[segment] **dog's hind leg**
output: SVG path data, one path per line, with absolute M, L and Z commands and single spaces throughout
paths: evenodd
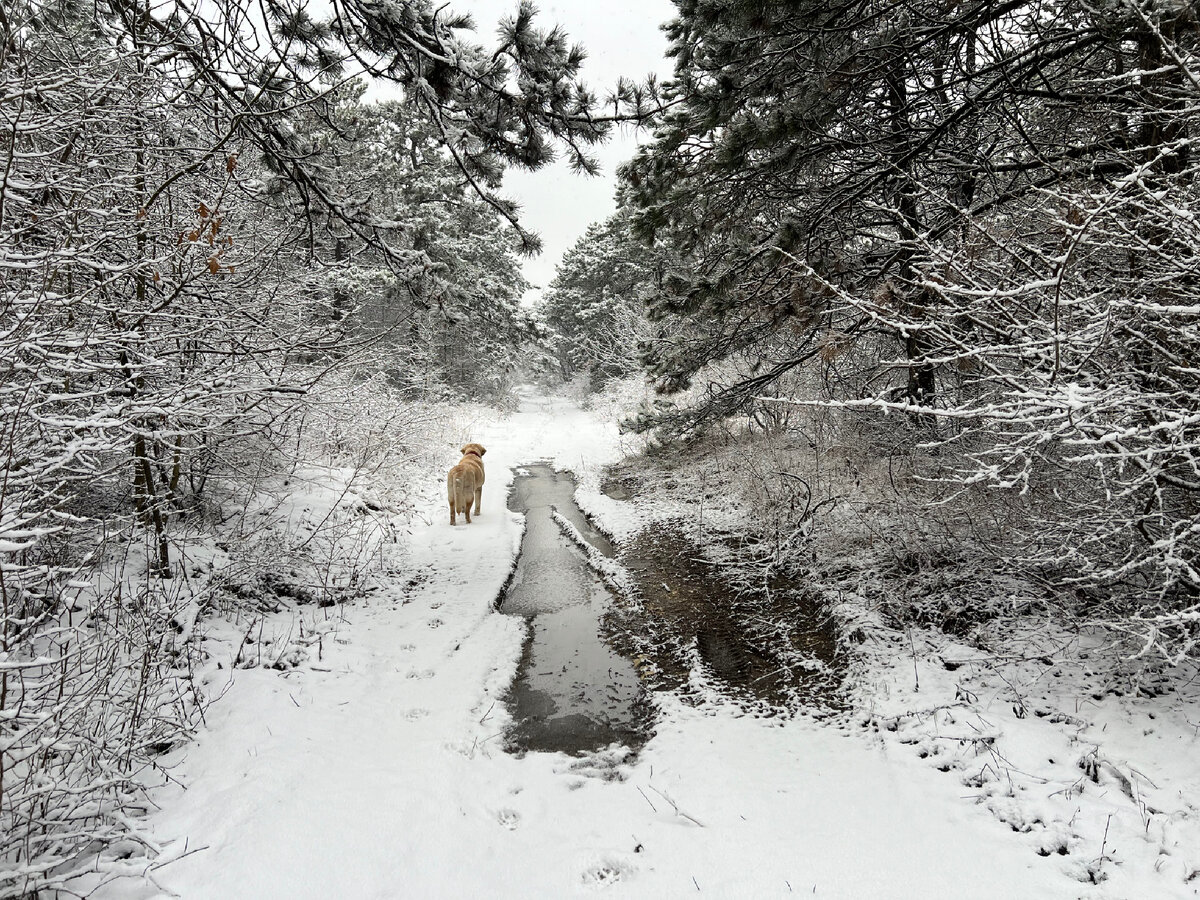
M 481 504 L 482 486 L 475 488 L 474 499 L 474 515 L 478 516 L 480 514 Z
M 453 480 L 452 476 L 448 476 L 447 481 L 447 490 L 450 513 L 450 525 L 456 526 L 456 519 L 455 496 Z

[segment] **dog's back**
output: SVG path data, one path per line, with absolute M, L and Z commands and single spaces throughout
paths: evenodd
M 447 493 L 450 510 L 450 525 L 456 525 L 456 516 L 460 513 L 465 515 L 467 524 L 471 523 L 471 508 L 474 503 L 474 515 L 480 514 L 482 487 L 484 483 L 484 472 L 482 456 L 486 451 L 482 446 L 476 443 L 469 443 L 462 448 L 463 457 L 447 474 Z

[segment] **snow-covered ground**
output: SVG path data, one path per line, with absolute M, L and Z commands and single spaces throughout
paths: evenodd
M 914 641 L 867 654 L 855 677 L 858 712 L 834 720 L 756 718 L 717 698 L 694 706 L 659 694 L 657 732 L 635 759 L 616 749 L 580 759 L 557 754 L 510 755 L 501 747 L 508 716 L 502 699 L 520 658 L 525 624 L 493 609 L 519 549 L 523 517 L 504 508 L 513 467 L 545 458 L 576 473 L 602 524 L 620 535 L 631 525 L 617 501 L 596 502 L 600 469 L 628 451 L 614 425 L 563 401 L 527 396 L 520 412 L 499 421 L 479 421 L 452 439 L 481 441 L 488 449 L 482 513 L 471 526 L 450 527 L 442 484 L 431 475 L 422 520 L 413 522 L 394 583 L 322 620 L 320 650 L 292 669 L 238 668 L 194 743 L 173 753 L 172 783 L 155 790 L 151 830 L 164 849 L 150 883 L 112 882 L 92 897 L 264 898 L 621 897 L 1016 898 L 1136 898 L 1196 896 L 1200 849 L 1194 842 L 1200 784 L 1195 707 L 1092 704 L 1081 743 L 1030 700 L 1026 713 L 960 686 L 981 668 L 966 651 L 950 662 Z M 227 666 L 207 674 L 214 694 L 231 675 Z M 1095 772 L 1080 770 L 1076 762 L 1094 745 Z M 457 462 L 457 444 L 446 443 L 445 465 Z M 1146 714 L 1164 710 L 1150 730 Z

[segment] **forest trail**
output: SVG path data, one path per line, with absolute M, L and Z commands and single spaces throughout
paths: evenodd
M 174 774 L 188 787 L 167 786 L 154 795 L 162 809 L 150 819 L 156 836 L 177 859 L 155 873 L 163 891 L 119 881 L 94 896 L 217 898 L 567 897 L 571 896 L 686 897 L 950 898 L 1075 897 L 1084 889 L 985 810 L 962 799 L 962 785 L 854 729 L 810 721 L 755 718 L 719 701 L 692 706 L 658 694 L 655 735 L 635 758 L 616 748 L 580 758 L 551 753 L 508 754 L 501 745 L 509 719 L 503 703 L 526 637 L 521 619 L 493 610 L 520 544 L 523 518 L 504 506 L 514 467 L 543 458 L 576 472 L 596 497 L 600 468 L 622 456 L 616 427 L 568 404 L 527 396 L 518 414 L 470 433 L 488 448 L 482 515 L 469 527 L 450 528 L 442 489 L 431 485 L 424 523 L 416 522 L 410 540 L 413 567 L 424 579 L 346 607 L 336 640 L 325 640 L 322 659 L 283 674 L 267 669 L 239 670 L 227 695 L 207 711 L 207 728 L 178 755 Z

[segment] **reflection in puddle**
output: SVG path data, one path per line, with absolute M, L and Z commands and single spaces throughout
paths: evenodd
M 804 708 L 814 713 L 837 708 L 842 672 L 835 631 L 825 611 L 800 584 L 751 566 L 753 578 L 739 571 L 750 554 L 746 547 L 730 548 L 730 560 L 722 564 L 705 557 L 685 535 L 682 523 L 654 525 L 622 544 L 619 554 L 575 504 L 573 478 L 544 464 L 520 469 L 509 498 L 509 509 L 526 513 L 527 523 L 516 570 L 502 598 L 501 611 L 526 618 L 530 632 L 508 702 L 515 722 L 508 735 L 508 749 L 587 753 L 618 742 L 636 749 L 647 740 L 653 717 L 646 690 L 677 690 L 699 697 L 721 696 L 761 714 L 789 713 Z M 617 598 L 552 519 L 555 511 L 573 524 L 585 541 L 606 557 L 615 557 L 628 576 L 634 597 Z M 636 496 L 636 485 L 631 485 L 626 496 Z
M 637 747 L 646 740 L 649 717 L 642 687 L 633 664 L 605 642 L 603 620 L 615 598 L 551 518 L 554 509 L 570 521 L 597 550 L 612 557 L 614 548 L 591 524 L 574 503 L 574 481 L 546 465 L 534 465 L 519 471 L 509 498 L 509 509 L 526 513 L 527 522 L 517 568 L 500 604 L 503 613 L 525 616 L 531 628 L 509 702 L 515 723 L 507 738 L 510 749 L 584 753 L 618 742 Z

